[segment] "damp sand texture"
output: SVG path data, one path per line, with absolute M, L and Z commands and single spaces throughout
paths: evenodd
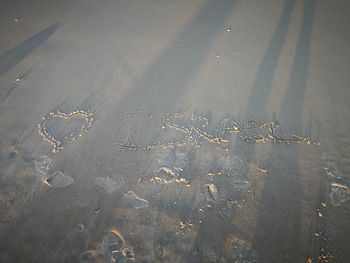
M 0 263 L 21 262 L 180 262 L 257 262 L 261 263 L 348 262 L 350 257 L 350 140 L 348 135 L 350 111 L 350 53 L 350 1 L 292 0 L 144 0 L 140 1 L 108 0 L 77 0 L 45 1 L 1 0 L 0 8 Z

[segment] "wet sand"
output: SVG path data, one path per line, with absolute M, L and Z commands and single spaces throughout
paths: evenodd
M 203 0 L 87 1 L 70 0 L 56 1 L 39 1 L 3 0 L 0 6 L 0 262 L 267 262 L 348 262 L 350 257 L 350 199 L 350 141 L 348 136 L 350 111 L 350 94 L 349 17 L 350 5 L 347 1 L 291 0 L 277 1 L 233 0 L 207 1 Z

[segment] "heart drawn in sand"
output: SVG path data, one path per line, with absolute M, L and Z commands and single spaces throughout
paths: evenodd
M 69 143 L 77 140 L 77 138 L 83 136 L 93 124 L 93 115 L 90 111 L 78 110 L 79 111 L 74 111 L 68 114 L 58 111 L 54 112 L 50 112 L 48 115 L 44 116 L 42 122 L 38 124 L 38 130 L 41 137 L 52 145 L 53 149 L 52 151 L 56 153 L 60 151 Z M 65 131 L 66 127 L 73 126 L 74 119 L 82 119 L 83 123 L 78 125 L 74 123 L 77 127 L 72 131 L 64 136 L 61 134 L 68 131 Z M 54 127 L 60 124 L 59 127 L 53 128 L 50 130 L 48 127 L 49 122 Z

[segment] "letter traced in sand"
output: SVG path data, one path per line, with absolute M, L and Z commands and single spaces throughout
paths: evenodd
M 54 112 L 50 112 L 47 116 L 44 116 L 42 122 L 38 124 L 38 129 L 39 133 L 44 140 L 50 143 L 53 148 L 52 151 L 56 153 L 60 151 L 69 143 L 77 140 L 77 138 L 83 136 L 93 124 L 93 114 L 89 111 L 79 110 L 68 114 L 58 111 Z M 80 127 L 79 131 L 73 131 L 68 135 L 63 138 L 65 139 L 59 139 L 47 131 L 47 122 L 51 120 L 55 120 L 61 119 L 69 121 L 72 117 L 77 117 L 84 118 L 84 124 Z
M 150 144 L 142 144 L 134 142 L 133 134 L 135 128 L 134 126 L 135 116 L 147 116 L 152 120 L 152 115 L 140 112 L 125 112 L 124 124 L 121 132 L 122 136 L 121 142 L 114 144 L 122 151 L 139 150 L 148 151 L 160 148 L 167 148 L 182 147 L 187 145 L 191 145 L 196 147 L 200 147 L 203 141 L 219 145 L 225 148 L 229 147 L 230 140 L 228 135 L 234 133 L 238 135 L 240 140 L 251 143 L 267 143 L 267 142 L 288 144 L 293 143 L 297 143 L 309 145 L 319 145 L 319 142 L 313 140 L 307 137 L 303 137 L 293 134 L 286 137 L 282 131 L 280 124 L 276 121 L 270 121 L 246 120 L 239 123 L 230 118 L 223 119 L 220 126 L 219 131 L 212 133 L 209 121 L 205 116 L 197 115 L 186 115 L 183 113 L 168 113 L 161 116 L 162 129 L 165 137 L 172 133 L 173 138 L 169 141 L 157 142 Z M 174 131 L 176 135 L 174 137 Z

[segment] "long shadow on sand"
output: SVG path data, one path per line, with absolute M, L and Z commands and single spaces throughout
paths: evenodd
M 107 119 L 105 123 L 115 123 L 115 115 L 125 111 L 146 110 L 158 110 L 172 112 L 177 106 L 183 96 L 188 83 L 195 75 L 217 35 L 223 27 L 225 21 L 231 13 L 237 1 L 228 0 L 216 1 L 208 0 L 203 7 L 190 23 L 164 51 L 158 58 L 138 79 L 135 84 L 130 90 L 112 110 L 111 117 Z M 46 211 L 46 216 L 54 219 L 48 225 L 42 226 L 39 222 L 27 220 L 34 211 L 40 213 L 41 207 L 53 207 L 52 192 L 47 192 L 29 203 L 17 218 L 9 225 L 1 229 L 1 239 L 7 241 L 0 244 L 1 251 L 8 257 L 8 262 L 19 262 L 24 260 L 28 262 L 48 262 L 60 251 L 65 251 L 65 255 L 61 255 L 61 259 L 56 259 L 55 262 L 72 262 L 77 260 L 76 253 L 83 250 L 87 240 L 82 240 L 76 235 L 71 234 L 77 219 L 82 218 L 88 219 L 86 211 L 92 211 L 96 202 L 107 202 L 113 207 L 118 205 L 102 196 L 91 195 L 85 196 L 90 200 L 91 208 L 69 214 L 72 218 L 65 218 L 68 213 L 55 213 L 65 209 L 65 202 L 57 203 L 54 209 Z M 99 236 L 109 226 L 115 225 L 122 221 L 123 215 L 116 219 L 114 209 L 104 211 L 96 223 L 93 237 Z M 28 239 L 35 241 L 28 244 L 30 251 L 36 251 L 36 246 L 40 246 L 41 255 L 25 254 L 23 250 L 19 249 L 18 245 Z M 98 160 L 100 153 L 90 153 L 80 159 L 91 168 L 97 165 L 90 160 Z M 28 53 L 29 48 L 19 47 L 21 57 L 17 53 L 4 55 L 7 61 L 12 55 L 17 63 Z M 76 195 L 86 195 L 80 188 L 79 181 L 70 187 L 66 192 Z M 58 245 L 38 242 L 44 237 L 51 240 L 66 240 Z M 154 205 L 159 209 L 165 209 L 160 199 L 159 203 Z M 1 72 L 9 70 L 11 66 L 7 65 Z M 105 157 L 104 160 L 111 157 L 111 162 L 115 160 L 115 156 Z M 29 41 L 33 47 L 36 41 Z M 32 229 L 41 229 L 33 233 Z M 56 225 L 61 226 L 58 232 Z M 157 219 L 153 223 L 157 225 Z M 159 215 L 155 214 L 154 219 Z
M 148 109 L 163 112 L 165 108 L 170 112 L 177 107 L 178 103 L 184 96 L 189 83 L 196 73 L 219 32 L 224 29 L 224 22 L 232 12 L 237 1 L 226 0 L 218 2 L 212 1 L 207 1 L 198 13 L 193 19 L 176 38 L 158 57 L 155 61 L 141 76 L 137 78 L 136 82 L 122 99 L 120 104 L 113 110 L 117 113 L 127 110 L 134 110 L 139 109 L 146 110 Z
M 23 60 L 25 57 L 31 53 L 41 45 L 48 40 L 49 37 L 56 31 L 59 26 L 58 23 L 56 23 L 49 26 L 27 39 L 10 50 L 6 52 L 0 56 L 0 76 L 10 70 Z
M 264 119 L 267 117 L 266 108 L 270 95 L 270 90 L 271 90 L 274 77 L 278 61 L 282 51 L 286 38 L 288 30 L 290 23 L 292 12 L 295 4 L 295 0 L 285 0 L 283 10 L 277 26 L 265 52 L 262 60 L 257 72 L 248 102 L 243 117 L 246 119 L 260 117 L 258 118 Z
M 248 101 L 246 109 L 243 115 L 243 119 L 251 118 L 255 119 L 259 117 L 262 119 L 266 118 L 266 108 L 270 94 L 273 78 L 282 49 L 285 42 L 295 1 L 293 0 L 285 0 L 282 13 L 275 30 L 266 50 L 258 70 L 252 89 L 251 95 Z M 209 239 L 215 244 L 221 244 L 219 248 L 216 248 L 219 258 L 221 256 L 224 242 L 227 236 L 231 233 L 239 234 L 238 236 L 244 235 L 232 224 L 232 220 L 225 220 L 220 224 L 216 224 L 214 228 L 212 223 L 218 221 L 218 216 L 216 212 L 209 210 L 204 221 L 200 226 L 198 232 L 198 237 L 194 245 L 196 247 L 200 247 Z M 248 164 L 254 152 L 254 145 L 249 145 L 245 142 L 237 141 L 233 148 L 235 153 L 240 156 L 245 156 L 245 161 L 246 159 Z M 189 256 L 188 261 L 191 262 L 191 257 Z M 202 254 L 201 260 L 206 260 L 204 259 Z
M 273 146 L 271 152 L 271 158 L 273 169 L 265 181 L 260 201 L 260 207 L 258 210 L 256 230 L 253 245 L 257 252 L 259 262 L 297 262 L 305 260 L 306 256 L 306 249 L 300 247 L 301 242 L 300 237 L 301 223 L 301 204 L 302 192 L 300 184 L 300 173 L 298 165 L 299 158 L 298 153 L 298 145 L 290 145 L 286 146 L 280 145 L 282 147 Z M 300 34 L 288 87 L 279 115 L 279 119 L 284 121 L 293 130 L 300 130 L 301 120 L 304 103 L 304 98 L 307 86 L 308 70 L 309 63 L 308 62 L 314 14 L 316 6 L 316 0 L 305 1 Z

